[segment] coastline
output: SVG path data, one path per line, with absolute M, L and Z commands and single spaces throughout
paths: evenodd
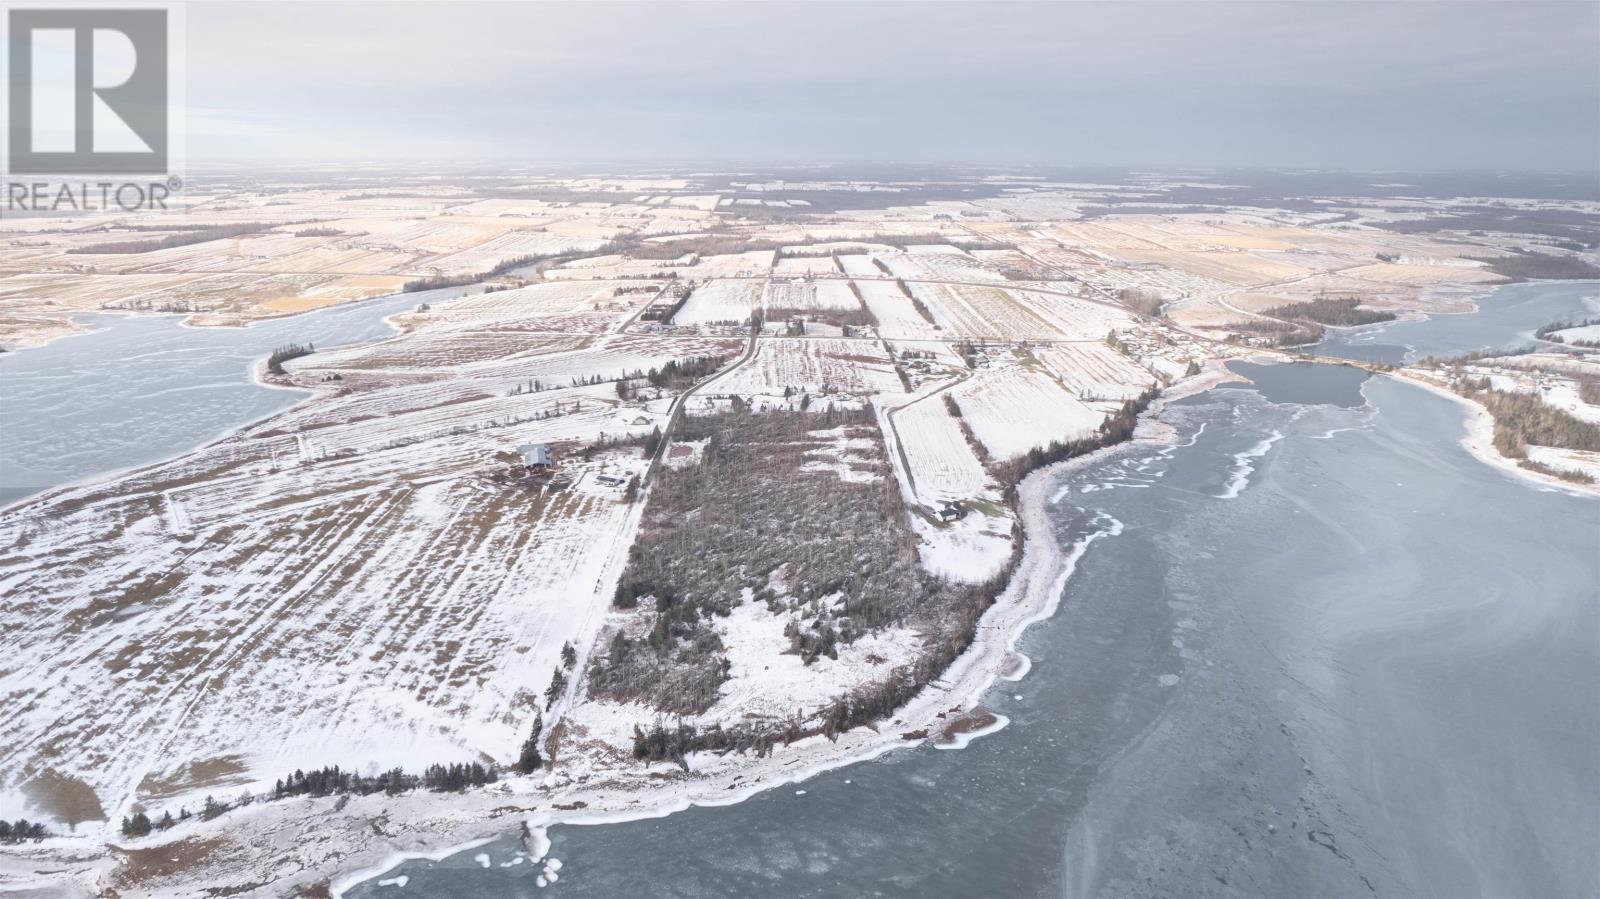
M 178 845 L 213 844 L 202 871 L 156 878 L 154 883 L 121 890 L 123 895 L 206 895 L 219 886 L 239 884 L 237 895 L 277 895 L 292 889 L 321 886 L 337 896 L 409 859 L 438 859 L 514 833 L 520 825 L 537 860 L 548 847 L 545 830 L 554 824 L 599 824 L 666 816 L 692 806 L 722 806 L 901 748 L 926 744 L 948 752 L 1006 726 L 1002 717 L 940 746 L 938 732 L 961 714 L 981 715 L 980 700 L 995 683 L 1025 677 L 1031 663 L 1015 646 L 1029 626 L 1054 614 L 1077 563 L 1095 540 L 1121 532 L 1117 522 L 1069 546 L 1057 545 L 1048 514 L 1060 478 L 1135 447 L 1168 447 L 1175 434 L 1157 419 L 1168 402 L 1198 393 L 1236 377 L 1214 360 L 1203 374 L 1178 383 L 1150 405 L 1129 441 L 1034 471 L 1018 485 L 1018 510 L 1023 529 L 1022 555 L 1007 588 L 984 614 L 973 642 L 942 676 L 887 719 L 841 734 L 832 742 L 819 735 L 782 747 L 765 757 L 697 753 L 688 758 L 693 774 L 663 773 L 663 766 L 632 765 L 626 774 L 548 788 L 542 776 L 510 777 L 490 787 L 459 795 L 425 793 L 292 799 L 258 803 L 229 811 L 211 823 L 190 822 L 122 847 L 114 837 L 105 843 L 111 858 L 127 859 Z M 28 855 L 64 864 L 66 874 L 87 890 L 97 890 L 111 869 L 103 855 L 93 862 L 82 859 L 93 836 L 53 838 Z M 912 741 L 904 736 L 922 729 L 929 735 Z
M 661 817 L 695 806 L 723 806 L 903 747 L 927 745 L 947 752 L 1007 726 L 1003 716 L 942 746 L 936 734 L 954 718 L 984 714 L 979 702 L 996 683 L 1024 678 L 1032 661 L 1015 646 L 1029 626 L 1054 615 L 1078 562 L 1096 539 L 1121 533 L 1117 522 L 1067 547 L 1056 544 L 1048 513 L 1064 476 L 1136 447 L 1173 447 L 1175 434 L 1159 417 L 1168 403 L 1244 378 L 1227 370 L 1224 360 L 1212 360 L 1203 373 L 1168 388 L 1141 417 L 1132 440 L 1034 471 L 1018 485 L 1018 516 L 1023 528 L 1022 554 L 1009 585 L 983 616 L 972 644 L 941 677 L 886 720 L 839 735 L 836 743 L 818 735 L 778 749 L 769 757 L 690 755 L 691 775 L 644 764 L 589 782 L 546 787 L 539 777 L 510 777 L 495 785 L 465 794 L 303 798 L 257 803 L 225 813 L 215 823 L 192 821 L 125 847 L 92 835 L 55 837 L 36 847 L 10 849 L 0 854 L 14 874 L 26 865 L 51 865 L 92 895 L 121 860 L 169 854 L 177 847 L 213 846 L 202 870 L 161 877 L 122 890 L 123 896 L 206 896 L 222 886 L 235 895 L 278 895 L 295 888 L 321 887 L 337 897 L 409 860 L 436 860 L 523 832 L 531 862 L 548 853 L 550 825 L 602 824 Z M 1593 496 L 1597 492 L 1522 469 L 1492 449 L 1493 422 L 1486 409 L 1403 371 L 1393 375 L 1468 406 L 1462 445 L 1480 460 L 1545 486 Z M 903 732 L 925 729 L 932 738 L 905 739 Z
M 345 308 L 371 301 L 403 296 L 403 290 L 347 299 L 299 310 L 267 310 L 261 306 L 262 314 L 237 313 L 230 317 L 206 321 L 195 321 L 200 317 L 216 314 L 204 311 L 179 312 L 156 309 L 93 308 L 75 309 L 36 327 L 16 330 L 7 335 L 0 334 L 0 345 L 7 353 L 41 348 L 61 340 L 91 333 L 96 329 L 83 327 L 78 318 L 88 315 L 102 315 L 135 318 L 171 316 L 180 318 L 179 327 L 197 330 L 222 330 L 247 328 L 259 323 L 293 318 L 313 313 Z
M 1121 534 L 1120 521 L 1063 549 L 1053 538 L 1047 509 L 1059 498 L 1058 480 L 1137 446 L 1173 447 L 1175 434 L 1158 419 L 1166 403 L 1201 393 L 1229 380 L 1244 380 L 1214 360 L 1202 375 L 1192 377 L 1161 395 L 1142 416 L 1131 440 L 1036 470 L 1018 484 L 1019 519 L 1023 528 L 1023 554 L 1007 588 L 980 620 L 974 642 L 945 672 L 888 720 L 842 734 L 832 744 L 822 737 L 806 738 L 763 759 L 737 757 L 746 763 L 706 776 L 681 790 L 668 787 L 618 803 L 605 803 L 603 793 L 581 810 L 553 810 L 534 814 L 524 819 L 530 861 L 537 863 L 549 850 L 548 828 L 555 825 L 598 825 L 665 817 L 688 808 L 734 805 L 767 790 L 798 783 L 819 774 L 882 756 L 897 749 L 928 745 L 938 751 L 960 750 L 979 738 L 1005 729 L 1010 719 L 989 713 L 979 702 L 996 683 L 1020 681 L 1031 669 L 1031 659 L 1015 647 L 1029 627 L 1055 615 L 1077 563 L 1098 538 Z M 445 850 L 426 848 L 390 853 L 381 863 L 343 875 L 331 886 L 334 898 L 408 860 L 435 860 L 481 843 L 476 841 Z M 940 731 L 949 724 L 945 716 L 970 714 L 994 719 L 946 740 Z M 902 728 L 926 729 L 930 736 L 910 742 L 899 734 Z M 562 798 L 583 802 L 581 790 Z M 701 753 L 688 757 L 702 763 Z
M 116 480 L 175 460 L 239 436 L 308 403 L 333 394 L 337 388 L 315 384 L 306 386 L 266 379 L 265 368 L 271 349 L 247 362 L 244 385 L 270 390 L 302 394 L 293 403 L 263 415 L 224 428 L 188 447 L 150 461 L 115 469 L 91 473 L 0 504 L 0 514 L 15 512 L 29 504 L 78 489 Z M 392 340 L 405 334 L 407 330 L 393 319 L 407 310 L 400 310 L 383 316 L 380 321 L 395 333 L 373 340 L 357 340 L 329 345 L 324 349 L 331 350 Z M 85 313 L 91 315 L 109 315 L 128 318 L 137 317 L 188 316 L 184 313 L 111 310 Z M 179 328 L 207 329 L 222 328 L 245 329 L 264 319 L 233 325 L 196 326 L 188 324 L 186 318 L 176 323 Z M 102 328 L 88 328 L 69 334 L 65 334 L 49 342 L 87 336 L 106 330 Z M 272 318 L 282 318 L 305 315 L 336 307 L 329 306 Z M 390 294 L 354 302 L 359 303 L 400 297 L 405 294 Z M 340 303 L 337 307 L 349 308 L 353 303 Z
M 1458 443 L 1482 463 L 1547 489 L 1561 490 L 1579 496 L 1600 497 L 1600 484 L 1584 484 L 1568 481 L 1520 466 L 1513 460 L 1501 454 L 1493 444 L 1494 424 L 1492 415 L 1481 405 L 1457 394 L 1406 369 L 1399 369 L 1384 375 L 1408 384 L 1415 385 L 1454 402 L 1463 407 L 1465 432 Z

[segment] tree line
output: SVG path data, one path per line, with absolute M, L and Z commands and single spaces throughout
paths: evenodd
M 40 841 L 51 835 L 42 823 L 29 821 L 25 818 L 20 818 L 14 822 L 0 820 L 0 844 L 14 844 L 26 841 Z
M 1397 316 L 1393 311 L 1363 308 L 1357 298 L 1319 297 L 1310 301 L 1276 306 L 1264 310 L 1264 314 L 1276 318 L 1300 321 L 1307 321 L 1322 325 L 1345 327 L 1365 325 L 1396 320 Z
M 186 231 L 159 238 L 94 244 L 68 250 L 67 254 L 135 254 L 173 248 L 217 240 L 235 238 L 258 233 L 277 227 L 279 223 L 259 222 L 248 222 Z
M 271 374 L 282 376 L 288 374 L 284 368 L 283 363 L 292 359 L 310 355 L 315 352 L 314 344 L 310 343 L 303 345 L 292 343 L 277 348 L 268 356 L 267 369 Z
M 1491 387 L 1488 378 L 1477 379 L 1463 378 L 1458 383 L 1457 392 L 1484 405 L 1494 419 L 1494 444 L 1501 453 L 1511 458 L 1526 458 L 1526 446 L 1531 445 L 1600 452 L 1600 426 L 1580 419 L 1543 401 L 1538 395 L 1496 390 Z

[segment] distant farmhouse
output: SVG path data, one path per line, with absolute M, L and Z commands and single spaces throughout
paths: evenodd
M 548 468 L 552 465 L 548 446 L 544 444 L 525 444 L 517 447 L 517 451 L 522 455 L 523 465 L 530 469 Z

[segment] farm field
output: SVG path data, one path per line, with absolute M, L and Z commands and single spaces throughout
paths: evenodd
M 776 260 L 773 269 L 773 274 L 778 277 L 810 277 L 820 275 L 837 275 L 841 272 L 831 256 L 786 256 Z
M 1037 348 L 1032 351 L 1039 362 L 1071 392 L 1082 400 L 1124 400 L 1136 397 L 1156 382 L 1151 374 L 1126 356 L 1101 343 L 1056 344 Z
M 854 282 L 871 314 L 876 318 L 880 335 L 887 339 L 898 340 L 936 340 L 941 338 L 942 330 L 920 312 L 907 294 L 895 282 L 859 280 Z
M 340 446 L 351 455 L 301 459 L 291 438 L 238 439 L 104 488 L 71 491 L 0 527 L 0 586 L 16 600 L 1 610 L 7 636 L 0 688 L 11 708 L 50 711 L 6 717 L 0 765 L 25 778 L 48 767 L 75 773 L 114 819 L 136 801 L 155 808 L 267 784 L 293 768 L 363 759 L 374 765 L 415 767 L 469 753 L 510 758 L 567 643 L 591 640 L 606 600 L 592 589 L 623 530 L 627 509 L 612 491 L 594 491 L 581 483 L 596 462 L 571 473 L 580 482 L 558 494 L 493 479 L 506 465 L 495 458 L 516 442 L 566 433 L 558 419 L 493 433 L 443 437 L 391 449 Z M 631 463 L 619 459 L 608 467 L 624 474 Z M 43 665 L 64 676 L 39 677 Z
M 1032 449 L 1045 447 L 1052 441 L 1066 441 L 1090 436 L 1101 424 L 1105 414 L 1088 406 L 1070 393 L 1048 374 L 1018 365 L 1008 365 L 975 372 L 971 378 L 950 391 L 977 438 L 993 457 L 1003 460 L 1018 457 Z
M 824 280 L 800 282 L 774 280 L 766 284 L 761 303 L 765 309 L 823 310 L 860 310 L 862 306 L 847 282 L 840 280 Z
M 940 396 L 919 400 L 892 412 L 895 433 L 908 462 L 917 499 L 926 505 L 948 500 L 966 499 L 984 494 L 994 486 L 992 480 L 964 436 L 956 419 L 951 415 Z
M 1042 317 L 1013 293 L 1005 288 L 908 282 L 913 296 L 929 308 L 946 339 L 1007 340 L 1062 340 L 1068 336 L 1051 321 Z
M 592 339 L 586 336 L 514 330 L 453 329 L 430 331 L 414 337 L 318 353 L 314 364 L 316 369 L 330 373 L 336 369 L 368 371 L 384 369 L 404 371 L 425 371 L 582 348 Z
M 759 341 L 755 357 L 747 364 L 716 383 L 715 391 L 720 394 L 782 398 L 787 390 L 795 394 L 794 401 L 799 402 L 801 394 L 812 394 L 814 401 L 826 395 L 863 396 L 884 393 L 900 393 L 902 388 L 891 361 L 879 343 L 870 340 L 818 338 L 764 338 Z
M 697 284 L 683 307 L 673 318 L 674 324 L 689 325 L 718 324 L 739 324 L 748 322 L 752 314 L 760 306 L 763 284 L 759 281 L 733 280 L 717 280 Z
M 504 403 L 485 407 L 473 401 L 524 397 L 552 390 L 580 387 L 595 381 L 608 382 L 691 357 L 707 355 L 726 358 L 737 353 L 738 341 L 627 335 L 570 350 L 557 349 L 520 358 L 504 358 L 458 365 L 451 369 L 425 372 L 422 378 L 408 377 L 405 371 L 355 367 L 362 350 L 330 352 L 325 364 L 321 353 L 289 361 L 287 367 L 297 382 L 310 386 L 324 384 L 331 375 L 339 375 L 342 388 L 321 401 L 287 411 L 258 430 L 313 430 L 334 424 L 388 418 L 417 409 L 448 416 L 462 424 L 481 423 L 500 417 Z M 385 343 L 384 358 L 412 359 L 417 351 L 408 345 L 416 342 L 426 352 L 431 342 L 423 331 L 418 339 Z M 613 386 L 603 384 L 598 391 L 602 401 L 617 402 Z

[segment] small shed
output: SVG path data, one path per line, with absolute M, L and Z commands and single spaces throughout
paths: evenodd
M 544 444 L 525 444 L 517 447 L 517 451 L 522 455 L 524 466 L 528 468 L 548 468 L 551 464 L 548 446 Z
M 627 482 L 623 479 L 618 477 L 606 475 L 600 475 L 596 477 L 596 481 L 602 485 L 610 487 L 617 487 L 622 486 Z

